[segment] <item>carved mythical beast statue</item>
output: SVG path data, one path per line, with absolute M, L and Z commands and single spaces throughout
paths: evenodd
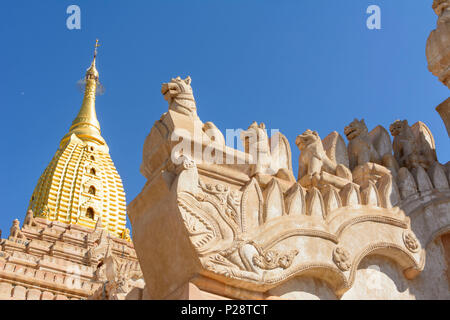
M 364 119 L 359 120 L 355 119 L 349 125 L 345 127 L 344 132 L 349 141 L 348 148 L 348 152 L 350 167 L 352 171 L 356 166 L 361 166 L 369 162 L 382 165 L 391 170 L 391 172 L 395 174 L 398 166 L 392 154 L 392 147 L 390 137 L 387 131 L 382 126 L 378 126 L 369 133 L 366 125 Z
M 409 125 L 407 120 L 397 120 L 389 126 L 391 133 L 394 138 L 393 143 L 393 147 L 394 155 L 400 167 L 406 167 L 411 170 L 412 169 L 419 166 L 427 169 L 436 161 L 434 154 L 426 141 L 422 141 L 420 134 L 415 135 L 413 131 Z
M 291 155 L 291 151 L 288 140 L 282 133 L 278 132 L 274 133 L 269 139 L 264 122 L 259 124 L 255 121 L 250 125 L 246 131 L 241 132 L 241 139 L 243 142 L 246 152 L 252 155 L 254 163 L 249 176 L 260 175 L 276 175 L 281 178 L 290 181 L 295 181 L 292 171 Z
M 304 186 L 312 185 L 316 186 L 321 178 L 321 173 L 326 172 L 332 175 L 335 175 L 350 181 L 352 180 L 352 174 L 346 166 L 338 162 L 336 154 L 332 154 L 332 152 L 327 153 L 324 148 L 322 141 L 316 131 L 312 131 L 308 129 L 302 134 L 297 137 L 295 142 L 301 152 L 299 160 L 299 169 L 298 176 L 300 184 Z M 342 143 L 345 150 L 345 143 L 337 138 L 335 144 Z M 333 147 L 332 150 L 337 150 L 336 146 Z
M 162 84 L 161 92 L 164 96 L 165 100 L 169 102 L 169 109 L 179 113 L 184 114 L 194 119 L 198 119 L 195 99 L 193 93 L 191 86 L 191 79 L 189 76 L 184 80 L 179 77 L 171 79 L 171 81 L 167 83 Z

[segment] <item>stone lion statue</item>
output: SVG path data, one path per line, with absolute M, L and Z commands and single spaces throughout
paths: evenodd
M 390 131 L 393 137 L 393 145 L 394 155 L 400 167 L 413 168 L 419 166 L 419 157 L 418 150 L 415 137 L 409 125 L 407 120 L 397 120 L 390 125 Z
M 379 154 L 375 148 L 368 134 L 368 130 L 366 125 L 364 119 L 360 120 L 354 119 L 349 125 L 344 128 L 344 132 L 347 137 L 349 141 L 348 147 L 348 151 L 350 164 L 350 168 L 353 169 L 358 165 L 362 165 L 368 162 L 378 163 L 382 162 Z
M 289 142 L 285 136 L 278 131 L 272 134 L 269 140 L 266 127 L 264 123 L 259 124 L 255 121 L 249 126 L 247 130 L 241 132 L 241 140 L 243 141 L 245 152 L 250 154 L 253 161 L 250 172 L 250 176 L 261 175 L 275 175 L 280 178 L 288 181 L 295 182 L 295 178 L 292 172 L 291 153 Z
M 329 157 L 323 146 L 323 144 L 317 132 L 308 129 L 302 134 L 297 137 L 295 143 L 301 152 L 299 160 L 299 169 L 298 176 L 299 180 L 302 185 L 310 185 L 313 180 L 319 180 L 321 172 L 326 172 L 332 175 L 336 175 L 351 181 L 351 171 L 342 164 L 337 163 L 336 157 L 332 155 Z M 313 185 L 318 184 L 313 182 Z
M 24 221 L 24 225 L 27 226 L 35 226 L 37 225 L 34 219 L 34 214 L 32 210 L 28 210 Z
M 435 161 L 434 156 L 430 148 L 427 148 L 427 144 L 420 139 L 420 135 L 416 136 L 406 120 L 397 120 L 390 125 L 390 132 L 394 138 L 393 143 L 393 147 L 394 155 L 400 167 L 406 167 L 411 170 L 416 167 L 421 166 L 426 169 L 430 167 Z M 425 143 L 425 147 L 420 146 Z
M 348 148 L 348 153 L 350 168 L 352 171 L 355 167 L 364 165 L 369 162 L 385 166 L 395 174 L 398 166 L 392 154 L 392 146 L 389 134 L 382 126 L 378 126 L 369 133 L 366 125 L 364 119 L 354 119 L 349 125 L 344 128 L 344 132 L 349 141 Z
M 167 83 L 162 83 L 161 93 L 163 94 L 164 98 L 169 104 L 169 109 L 174 111 L 188 116 L 194 119 L 198 119 L 196 104 L 191 86 L 191 79 L 189 76 L 183 80 L 179 77 L 171 79 L 171 81 Z

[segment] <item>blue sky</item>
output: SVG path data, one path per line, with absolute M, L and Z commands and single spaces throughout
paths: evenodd
M 387 128 L 395 119 L 408 119 L 410 125 L 419 120 L 426 123 L 434 134 L 440 163 L 450 161 L 449 139 L 435 107 L 448 97 L 448 90 L 427 69 L 425 46 L 430 31 L 435 28 L 436 17 L 431 8 L 432 1 L 383 0 L 291 0 L 274 1 L 252 0 L 176 0 L 172 1 L 54 0 L 39 1 L 5 0 L 0 2 L 0 37 L 2 41 L 0 91 L 3 119 L 3 150 L 0 159 L 2 178 L 0 189 L 2 208 L 0 227 L 6 237 L 13 218 L 23 219 L 30 197 L 39 177 L 51 159 L 81 105 L 82 95 L 76 88 L 76 81 L 82 78 L 91 61 L 93 44 L 97 37 L 101 43 L 97 65 L 107 93 L 97 99 L 97 113 L 114 162 L 123 180 L 128 203 L 141 191 L 146 179 L 139 173 L 143 143 L 153 124 L 168 107 L 160 93 L 160 84 L 176 76 L 191 76 L 199 115 L 204 122 L 213 121 L 224 133 L 226 128 L 247 128 L 252 121 L 264 122 L 269 129 L 278 129 L 290 139 L 296 175 L 299 152 L 294 144 L 295 137 L 309 128 L 318 131 L 322 138 L 335 130 L 343 134 L 343 128 L 356 117 L 365 118 L 369 130 L 379 124 Z M 371 3 L 381 7 L 382 30 L 366 29 L 366 9 Z M 81 8 L 81 30 L 67 30 L 67 6 L 75 4 Z

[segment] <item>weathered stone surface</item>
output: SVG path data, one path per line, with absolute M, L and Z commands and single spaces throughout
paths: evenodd
M 146 291 L 151 299 L 233 298 L 240 299 L 316 298 L 327 299 L 407 299 L 433 297 L 446 298 L 446 283 L 425 284 L 421 281 L 435 273 L 445 276 L 444 256 L 437 253 L 442 246 L 439 237 L 450 229 L 449 191 L 445 168 L 436 163 L 433 138 L 425 124 L 418 123 L 408 128 L 415 152 L 424 156 L 425 161 L 409 161 L 408 145 L 403 145 L 401 138 L 397 138 L 397 148 L 392 148 L 390 134 L 380 125 L 369 133 L 363 121 L 354 120 L 345 130 L 350 146 L 336 133 L 329 135 L 323 144 L 317 132 L 308 130 L 297 138 L 296 143 L 301 150 L 298 183 L 270 169 L 269 140 L 262 124 L 253 123 L 246 134 L 252 133 L 254 138 L 243 136 L 245 153 L 211 142 L 225 155 L 233 155 L 233 159 L 252 160 L 251 148 L 256 145 L 256 159 L 262 158 L 260 163 L 204 163 L 201 153 L 208 148 L 209 135 L 196 134 L 195 127 L 204 127 L 196 111 L 188 114 L 170 108 L 156 123 L 145 143 L 142 172 L 148 179 L 143 191 L 130 203 L 128 210 L 133 226 L 133 236 L 147 286 Z M 177 130 L 182 131 L 186 150 L 198 148 L 197 154 L 173 153 L 178 148 L 169 137 Z M 348 148 L 349 161 L 342 152 Z M 409 291 L 399 290 L 398 285 L 407 287 Z M 377 290 L 378 285 L 386 288 L 386 292 Z M 397 161 L 411 168 L 400 168 Z M 395 128 L 395 137 L 402 128 Z M 164 134 L 154 134 L 164 128 Z M 432 262 L 427 266 L 425 256 Z M 393 157 L 396 149 L 399 157 Z
M 428 63 L 428 69 L 445 85 L 450 88 L 450 0 L 433 0 L 433 8 L 438 17 L 437 25 L 436 29 L 431 32 L 427 41 L 426 48 L 426 55 Z M 441 116 L 446 126 L 449 137 L 450 137 L 450 98 L 439 105 L 436 109 Z
M 450 56 L 448 35 L 450 34 L 450 1 L 446 0 L 434 0 L 433 4 L 433 8 L 438 17 L 437 25 L 436 29 L 431 32 L 427 41 L 426 50 L 426 54 L 428 62 L 428 68 L 434 75 L 438 77 L 441 82 L 447 86 L 449 86 L 450 75 L 449 70 L 449 58 Z

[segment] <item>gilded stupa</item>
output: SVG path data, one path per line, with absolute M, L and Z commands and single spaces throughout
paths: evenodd
M 29 207 L 34 213 L 36 217 L 41 217 L 69 224 L 74 224 L 94 228 L 98 219 L 101 218 L 102 223 L 112 235 L 123 236 L 126 226 L 126 201 L 122 181 L 109 154 L 109 149 L 104 139 L 101 135 L 100 125 L 96 113 L 95 105 L 96 93 L 99 82 L 99 74 L 96 68 L 96 59 L 98 42 L 96 42 L 93 60 L 85 75 L 85 86 L 83 102 L 80 111 L 72 123 L 67 134 L 62 138 L 59 147 L 50 163 L 40 177 L 30 200 Z
M 0 300 L 102 300 L 143 299 L 145 284 L 129 230 L 125 227 L 126 221 L 125 195 L 121 179 L 111 159 L 108 146 L 101 135 L 100 126 L 95 109 L 95 99 L 99 82 L 99 74 L 96 68 L 97 42 L 95 46 L 94 57 L 83 81 L 85 88 L 84 97 L 80 111 L 72 123 L 67 134 L 62 138 L 58 150 L 40 178 L 31 198 L 22 226 L 18 219 L 13 220 L 8 238 L 2 238 L 0 229 Z

